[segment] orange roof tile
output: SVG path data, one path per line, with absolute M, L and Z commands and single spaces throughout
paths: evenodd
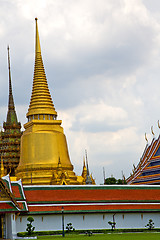
M 21 195 L 19 190 L 19 186 L 17 185 L 12 185 L 12 190 L 13 194 L 15 197 L 16 198 L 21 198 Z
M 25 194 L 27 202 L 54 202 L 67 201 L 71 202 L 78 201 L 101 201 L 118 200 L 122 201 L 127 200 L 160 200 L 160 189 L 138 189 L 133 189 L 91 189 L 93 190 L 85 189 L 78 189 L 70 190 L 72 189 L 60 190 L 34 190 L 29 191 L 29 190 L 25 191 Z

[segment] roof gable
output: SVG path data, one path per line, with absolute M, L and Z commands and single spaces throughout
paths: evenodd
M 14 198 L 13 194 L 11 192 L 6 183 L 6 181 L 3 181 L 1 178 L 0 181 L 0 212 L 16 212 L 20 211 L 20 208 L 18 204 Z
M 156 141 L 153 137 L 152 143 L 149 145 L 147 144 L 143 155 L 138 164 L 133 171 L 133 173 L 127 180 L 127 184 L 137 184 L 142 185 L 140 184 L 155 185 L 160 184 L 160 135 Z

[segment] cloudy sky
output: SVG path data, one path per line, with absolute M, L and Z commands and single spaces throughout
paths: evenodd
M 17 115 L 23 125 L 26 121 L 25 115 L 27 111 L 31 95 L 34 61 L 35 22 L 33 18 L 38 17 L 39 32 L 43 59 L 49 86 L 55 107 L 58 113 L 58 118 L 63 120 L 63 126 L 67 138 L 71 161 L 77 174 L 81 174 L 84 153 L 87 148 L 90 169 L 98 184 L 103 183 L 103 166 L 105 170 L 106 177 L 113 176 L 120 179 L 123 171 L 127 178 L 130 174 L 134 165 L 138 164 L 146 143 L 144 136 L 146 131 L 149 142 L 152 140 L 151 125 L 157 138 L 159 134 L 157 122 L 160 118 L 160 0 L 154 0 L 30 0 L 26 1 L 20 0 L 0 0 L 0 103 L 0 117 L 1 127 L 6 118 L 6 112 L 8 100 L 8 84 L 7 45 L 10 45 L 12 79 Z

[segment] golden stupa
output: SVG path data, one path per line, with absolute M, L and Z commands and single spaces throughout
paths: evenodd
M 36 185 L 43 184 L 79 184 L 79 181 L 77 181 L 77 177 L 73 171 L 73 166 L 70 161 L 66 139 L 61 126 L 62 121 L 57 119 L 57 113 L 55 110 L 49 90 L 46 77 L 41 54 L 41 50 L 38 31 L 37 18 L 36 21 L 36 36 L 35 57 L 35 61 L 33 83 L 32 93 L 29 107 L 27 115 L 28 121 L 24 126 L 25 130 L 22 136 L 21 140 L 20 161 L 16 173 L 17 178 L 22 180 L 23 184 L 32 184 Z

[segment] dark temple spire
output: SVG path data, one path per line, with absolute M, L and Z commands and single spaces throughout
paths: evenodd
M 3 128 L 1 132 L 0 147 L 1 164 L 3 161 L 4 169 L 4 174 L 10 174 L 10 176 L 15 176 L 15 171 L 19 163 L 20 153 L 20 141 L 22 133 L 21 130 L 21 123 L 17 121 L 17 117 L 15 109 L 12 91 L 11 74 L 10 63 L 9 46 L 7 47 L 8 53 L 8 60 L 9 80 L 9 97 L 8 106 L 7 117 L 6 122 L 3 122 Z
M 92 184 L 92 182 L 89 172 L 88 159 L 87 154 L 87 150 L 85 150 L 86 158 L 86 164 L 87 170 L 86 183 L 87 185 Z
M 10 64 L 10 59 L 9 50 L 9 46 L 7 47 L 8 53 L 8 62 L 9 78 L 9 95 L 8 108 L 7 117 L 6 124 L 10 124 L 9 125 L 14 123 L 16 124 L 18 123 L 16 114 L 15 109 L 13 96 L 12 91 L 11 75 Z

